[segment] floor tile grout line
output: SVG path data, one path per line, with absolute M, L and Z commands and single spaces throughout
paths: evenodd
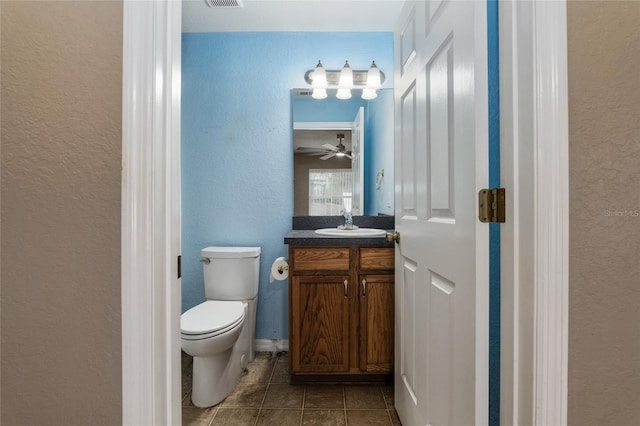
M 347 417 L 348 419 L 347 413 L 346 394 L 346 389 L 344 385 L 341 386 L 342 390 L 343 400 L 344 418 L 345 426 L 349 425 L 348 424 L 348 422 Z
M 275 373 L 275 370 L 279 360 L 279 358 L 276 354 L 275 358 L 275 362 L 274 360 L 272 367 L 271 372 L 267 381 L 267 384 L 271 384 L 272 379 Z
M 390 411 L 388 402 L 384 392 L 383 385 L 380 385 L 379 388 L 380 392 L 381 392 L 384 403 L 387 410 L 387 414 L 389 419 L 389 425 L 392 426 L 393 426 L 393 422 Z
M 387 412 L 389 419 L 389 424 L 392 426 L 393 426 L 393 419 L 391 413 L 390 409 L 389 411 L 388 409 Z
M 301 413 L 299 425 L 301 426 L 303 425 L 304 411 L 304 410 L 306 399 L 307 386 L 305 385 L 303 389 L 303 395 Z
M 383 400 L 387 409 L 387 413 L 389 418 L 389 422 L 390 426 L 393 426 L 393 418 L 391 414 L 391 408 L 384 391 L 383 386 L 384 385 L 380 385 L 380 390 L 382 394 Z
M 216 407 L 216 409 L 207 426 L 211 426 L 213 423 L 213 422 L 219 411 L 219 407 Z
M 271 367 L 271 372 L 267 381 L 265 391 L 259 407 L 258 406 L 258 410 L 256 418 L 253 425 L 257 425 L 261 414 L 262 410 L 269 388 L 271 384 L 271 380 L 273 376 L 277 362 L 277 358 Z
M 384 391 L 381 384 L 380 384 L 379 389 L 382 395 L 382 398 L 386 408 L 389 409 L 389 407 L 385 396 Z

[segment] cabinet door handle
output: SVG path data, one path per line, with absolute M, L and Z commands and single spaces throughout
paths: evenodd
M 362 281 L 362 296 L 365 297 L 366 297 L 366 281 L 364 278 Z
M 345 298 L 348 297 L 348 281 L 346 280 L 344 280 L 344 296 Z

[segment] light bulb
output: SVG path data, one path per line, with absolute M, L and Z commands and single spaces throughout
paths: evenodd
M 339 88 L 345 89 L 349 89 L 353 87 L 353 72 L 350 67 L 347 60 L 340 73 Z
M 326 89 L 320 88 L 314 88 L 312 94 L 312 98 L 317 99 L 323 99 L 327 98 L 327 94 Z
M 324 68 L 319 59 L 319 61 L 314 71 L 311 76 L 312 82 L 312 87 L 317 88 L 326 88 L 327 86 L 326 72 Z
M 367 100 L 375 99 L 377 96 L 376 89 L 370 88 L 369 89 L 368 87 L 363 89 L 361 98 Z
M 374 60 L 371 66 L 367 73 L 367 80 L 366 84 L 367 88 L 374 89 L 378 89 L 381 85 L 381 76 L 380 71 L 376 65 Z
M 347 88 L 339 88 L 337 91 L 336 97 L 339 99 L 343 99 L 344 100 L 349 99 L 352 97 L 351 90 Z

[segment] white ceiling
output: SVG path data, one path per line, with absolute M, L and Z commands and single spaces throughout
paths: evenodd
M 310 148 L 321 148 L 323 144 L 330 144 L 334 146 L 338 144 L 337 134 L 343 134 L 344 138 L 343 143 L 349 151 L 351 148 L 351 140 L 352 138 L 351 131 L 339 130 L 302 130 L 296 129 L 294 132 L 294 151 L 301 147 Z
M 243 0 L 244 8 L 211 8 L 202 0 L 183 0 L 182 32 L 268 32 L 273 31 L 296 32 L 318 31 L 337 32 L 389 32 L 393 30 L 403 4 L 405 0 Z

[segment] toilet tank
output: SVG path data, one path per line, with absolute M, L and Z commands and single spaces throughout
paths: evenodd
M 216 300 L 251 300 L 257 296 L 259 283 L 259 270 L 261 247 L 207 247 L 200 252 L 203 259 L 205 298 Z M 208 263 L 205 259 L 209 259 Z

